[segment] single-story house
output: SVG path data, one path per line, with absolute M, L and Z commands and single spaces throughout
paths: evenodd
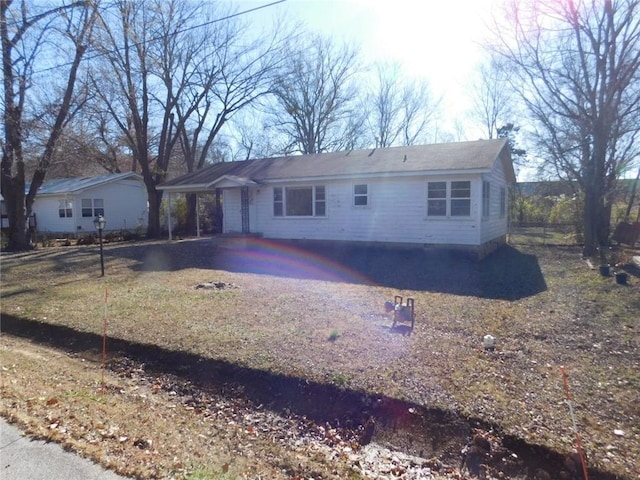
M 508 228 L 508 188 L 516 182 L 508 144 L 504 139 L 408 146 L 291 156 L 214 164 L 197 171 L 170 180 L 157 187 L 169 194 L 169 203 L 172 193 L 221 192 L 223 217 L 222 226 L 224 234 L 255 234 L 269 239 L 338 241 L 431 246 L 461 246 L 474 249 L 482 256 L 506 240 Z
M 105 231 L 128 230 L 132 231 L 139 228 L 146 228 L 148 220 L 148 206 L 147 193 L 142 177 L 134 172 L 128 172 L 91 177 L 54 179 L 46 180 L 38 190 L 32 209 L 35 216 L 36 230 L 41 233 L 72 234 L 79 235 L 96 232 L 93 222 L 96 216 L 103 215 L 106 221 Z M 25 188 L 28 192 L 29 185 Z

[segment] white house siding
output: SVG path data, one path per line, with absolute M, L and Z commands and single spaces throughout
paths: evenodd
M 43 232 L 73 233 L 76 231 L 77 211 L 73 196 L 57 195 L 38 197 L 37 195 L 32 209 L 36 216 L 37 227 L 38 231 Z M 67 199 L 72 202 L 73 216 L 70 218 L 59 218 L 59 209 L 60 201 Z
M 497 239 L 499 239 L 505 235 L 508 229 L 508 194 L 502 162 L 499 158 L 495 163 L 492 173 L 483 175 L 483 180 L 490 182 L 490 214 L 488 218 L 482 218 L 480 239 L 482 244 Z M 502 218 L 500 215 L 500 192 L 501 188 L 505 189 L 505 214 Z M 480 201 L 482 201 L 482 193 L 480 190 Z
M 147 195 L 144 185 L 137 180 L 127 179 L 116 182 L 103 184 L 74 194 L 37 196 L 34 202 L 33 210 L 36 214 L 38 232 L 67 233 L 91 233 L 95 231 L 93 223 L 94 217 L 82 217 L 82 199 L 94 199 L 98 198 L 104 200 L 104 216 L 107 222 L 105 231 L 124 230 L 134 230 L 139 227 L 146 227 L 148 220 Z M 73 216 L 69 218 L 59 218 L 59 210 L 60 200 L 65 198 L 72 199 L 73 205 Z
M 479 177 L 450 176 L 446 177 L 405 177 L 401 179 L 375 179 L 350 181 L 318 182 L 314 185 L 325 185 L 327 198 L 326 217 L 312 217 L 298 218 L 273 216 L 273 187 L 292 185 L 288 184 L 263 186 L 253 190 L 252 232 L 259 232 L 266 238 L 356 241 L 373 241 L 395 243 L 479 245 L 479 213 L 481 206 L 475 191 L 482 186 Z M 454 218 L 436 219 L 426 217 L 427 180 L 449 181 L 450 180 L 472 180 L 471 216 L 467 219 Z M 240 195 L 238 190 L 225 191 L 224 204 L 225 232 L 241 231 L 239 209 Z M 365 207 L 353 206 L 353 184 L 368 184 L 369 204 Z

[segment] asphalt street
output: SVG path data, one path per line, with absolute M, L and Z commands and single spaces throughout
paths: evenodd
M 5 419 L 0 417 L 0 479 L 5 480 L 126 480 L 126 478 L 118 475 L 90 461 L 72 453 L 66 451 L 56 443 L 33 439 L 24 435 L 22 431 L 14 426 L 7 423 Z

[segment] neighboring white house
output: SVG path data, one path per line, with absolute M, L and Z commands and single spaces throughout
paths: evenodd
M 482 256 L 505 241 L 508 228 L 508 189 L 516 181 L 509 149 L 505 139 L 360 150 L 274 158 L 215 164 L 198 171 L 168 181 L 158 187 L 168 193 L 193 193 L 222 191 L 223 233 L 256 234 L 270 239 L 340 241 L 394 244 L 460 246 L 471 247 Z
M 138 228 L 146 228 L 148 220 L 148 206 L 146 189 L 142 177 L 132 172 L 111 174 L 92 177 L 56 179 L 46 180 L 38 190 L 32 209 L 35 214 L 37 232 L 43 233 L 67 234 L 71 233 L 80 235 L 95 232 L 93 221 L 95 217 L 101 214 L 106 220 L 106 231 L 128 230 L 132 231 Z M 27 192 L 30 185 L 26 185 Z

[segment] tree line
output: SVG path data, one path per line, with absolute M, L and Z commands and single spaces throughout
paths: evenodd
M 435 126 L 442 100 L 433 95 L 427 80 L 409 78 L 398 64 L 364 65 L 357 48 L 308 31 L 285 18 L 264 31 L 248 22 L 253 16 L 232 10 L 224 3 L 154 0 L 74 1 L 46 7 L 22 0 L 2 0 L 0 9 L 3 73 L 3 119 L 1 183 L 9 221 L 8 248 L 14 250 L 29 248 L 26 222 L 38 189 L 48 175 L 73 176 L 76 171 L 138 171 L 145 181 L 149 203 L 148 237 L 159 237 L 162 194 L 156 187 L 171 174 L 194 171 L 214 161 L 422 143 L 457 139 L 454 134 L 435 136 Z M 519 163 L 540 159 L 543 171 L 581 186 L 585 201 L 585 254 L 590 255 L 607 242 L 610 211 L 609 197 L 619 176 L 637 164 L 640 97 L 640 31 L 638 9 L 640 0 L 534 0 L 504 3 L 503 15 L 495 18 L 495 39 L 487 43 L 488 61 L 481 68 L 468 118 L 484 128 L 486 138 L 506 136 Z

